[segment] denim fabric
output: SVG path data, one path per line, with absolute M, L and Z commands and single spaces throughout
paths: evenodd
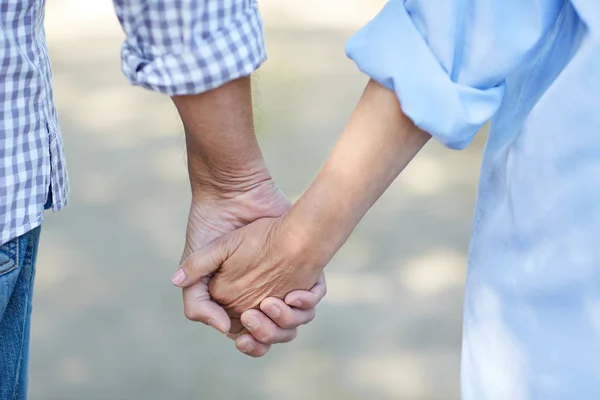
M 30 322 L 32 307 L 32 298 L 36 259 L 41 227 L 38 227 L 6 243 L 0 247 L 0 400 L 18 400 L 27 398 L 27 387 L 29 348 Z

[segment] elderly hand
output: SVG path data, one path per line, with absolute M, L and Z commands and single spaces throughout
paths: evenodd
M 242 322 L 255 335 L 262 322 L 257 316 L 258 309 L 275 314 L 271 310 L 272 306 L 280 307 L 285 304 L 296 304 L 299 299 L 295 291 L 312 289 L 316 297 L 324 294 L 324 282 L 322 278 L 322 270 L 333 254 L 321 253 L 318 246 L 313 246 L 302 234 L 300 226 L 291 224 L 284 216 L 279 218 L 262 218 L 219 239 L 188 257 L 184 262 L 180 270 L 175 273 L 172 280 L 175 285 L 186 287 L 202 282 L 208 286 L 211 298 L 223 306 L 230 317 L 236 318 L 242 315 Z M 289 325 L 283 321 L 284 326 L 291 326 L 295 314 L 299 319 L 312 318 L 313 313 L 284 313 L 280 311 L 279 315 L 286 315 Z M 245 349 L 243 341 L 237 340 L 238 347 Z M 285 299 L 285 303 L 277 300 L 269 297 Z M 212 324 L 221 324 L 221 321 L 213 320 Z
M 209 324 L 222 332 L 237 332 L 230 338 L 235 339 L 238 349 L 251 356 L 258 357 L 266 354 L 271 344 L 287 342 L 295 338 L 298 326 L 310 322 L 314 317 L 316 304 L 325 296 L 326 287 L 323 279 L 309 291 L 295 291 L 289 294 L 284 301 L 276 298 L 265 299 L 262 311 L 252 310 L 242 315 L 242 321 L 251 321 L 245 328 L 250 328 L 251 334 L 245 329 L 241 330 L 240 319 L 234 319 L 232 327 L 224 311 L 211 298 L 208 291 L 209 278 L 207 278 L 183 289 L 184 313 L 188 319 Z M 229 187 L 227 191 L 215 191 L 210 195 L 194 198 L 189 216 L 185 248 L 182 258 L 184 260 L 195 251 L 200 250 L 221 236 L 261 217 L 276 217 L 282 215 L 290 206 L 289 202 L 269 178 L 255 184 L 235 188 Z
M 254 130 L 250 76 L 246 76 L 226 83 L 214 89 L 199 94 L 175 96 L 171 97 L 184 125 L 187 156 L 187 163 L 192 197 L 183 260 L 221 236 L 260 218 L 281 216 L 289 207 L 289 202 L 275 186 L 264 161 Z M 255 316 L 264 322 L 259 330 L 252 332 L 264 339 L 261 344 L 250 335 L 242 334 L 241 339 L 254 345 L 248 355 L 257 356 L 265 354 L 270 344 L 288 340 L 295 335 L 297 326 L 307 321 L 324 292 L 316 289 L 312 292 L 298 292 L 290 296 L 292 300 L 303 299 L 301 308 L 291 308 L 284 303 L 279 303 L 282 309 L 280 316 L 270 315 L 272 323 L 268 323 L 268 316 L 261 313 Z M 210 322 L 222 332 L 244 333 L 238 320 L 231 321 L 223 309 L 209 297 L 207 278 L 184 290 L 184 312 L 189 319 L 206 323 Z

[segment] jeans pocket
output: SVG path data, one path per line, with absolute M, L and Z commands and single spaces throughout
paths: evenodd
M 16 238 L 0 246 L 0 276 L 10 272 L 17 268 L 18 264 L 18 238 Z

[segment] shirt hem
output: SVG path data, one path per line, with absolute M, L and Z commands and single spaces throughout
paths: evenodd
M 16 238 L 21 236 L 38 227 L 42 225 L 43 218 L 43 214 L 42 216 L 35 220 L 29 222 L 14 229 L 9 232 L 7 236 L 3 237 L 0 242 L 0 246 L 5 244 Z

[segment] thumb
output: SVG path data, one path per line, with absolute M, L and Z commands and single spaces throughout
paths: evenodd
M 171 278 L 171 282 L 175 285 L 183 288 L 188 287 L 198 282 L 204 277 L 210 275 L 220 268 L 221 264 L 229 258 L 229 248 L 228 241 L 224 240 L 216 240 L 211 244 L 192 254 L 182 263 L 179 269 L 175 272 Z

